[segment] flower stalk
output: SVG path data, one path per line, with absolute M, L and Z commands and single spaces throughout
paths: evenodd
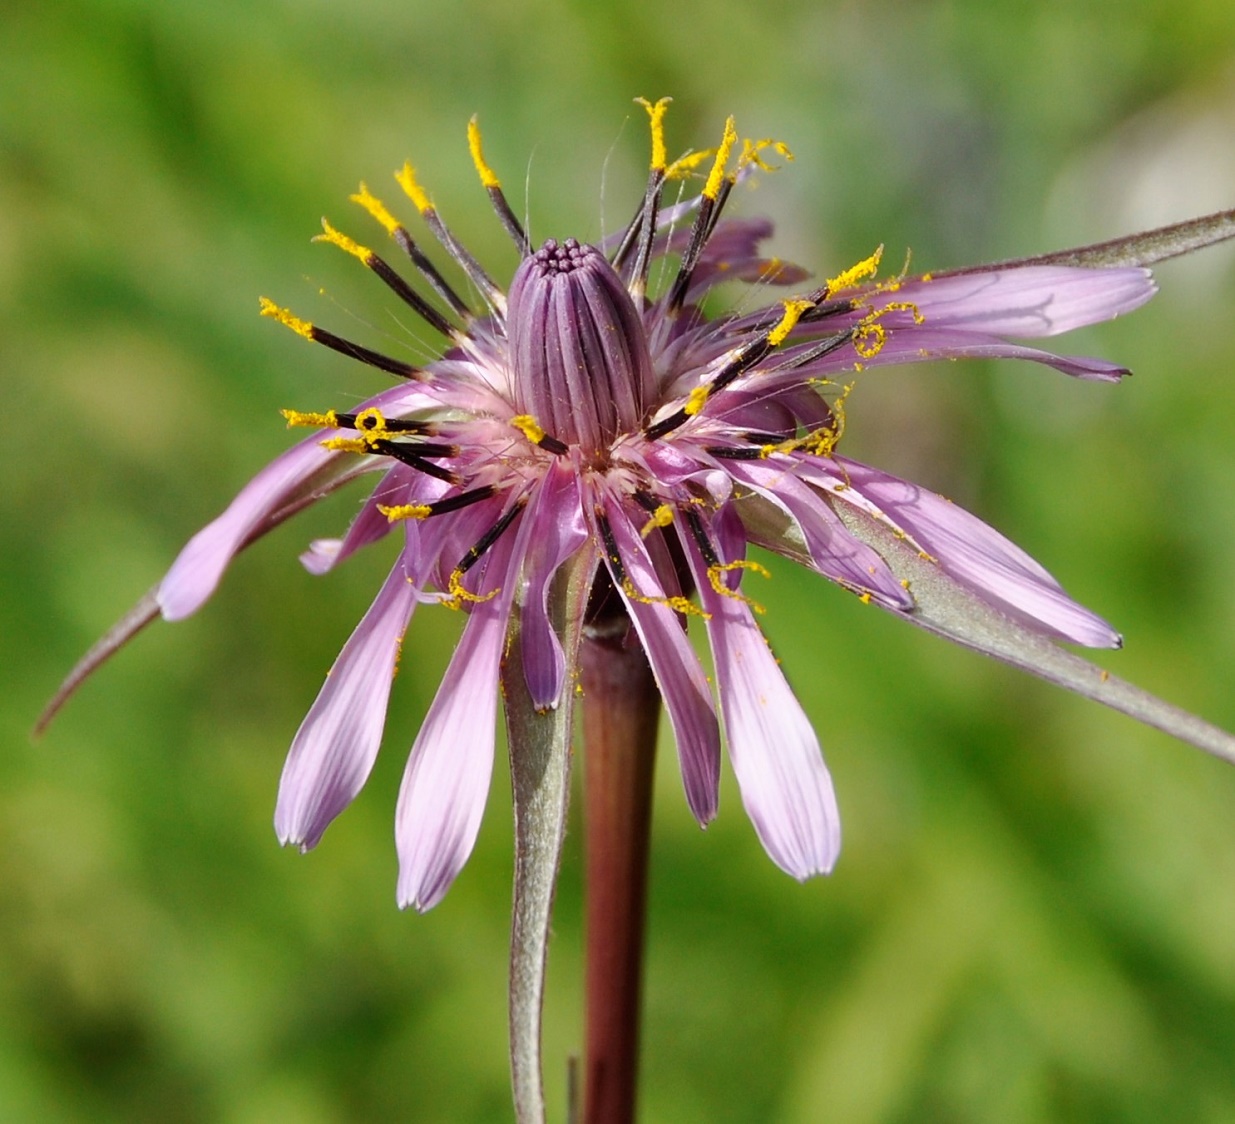
M 629 621 L 623 613 L 588 627 L 582 648 L 586 877 L 586 1031 L 584 1124 L 627 1124 L 635 1118 L 653 775 L 661 698 L 643 649 L 634 641 Z

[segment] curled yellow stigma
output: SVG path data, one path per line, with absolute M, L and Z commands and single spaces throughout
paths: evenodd
M 365 183 L 361 181 L 358 192 L 349 196 L 349 201 L 353 202 L 364 208 L 392 236 L 401 225 L 391 214 L 380 200 L 373 196 Z
M 395 173 L 395 177 L 400 186 L 421 214 L 433 210 L 433 206 L 424 190 L 417 181 L 414 170 L 410 162 L 405 162 L 403 168 Z
M 280 412 L 286 420 L 288 428 L 304 427 L 338 429 L 339 425 L 337 414 L 333 409 L 324 414 L 285 409 Z
M 738 169 L 744 168 L 751 163 L 766 172 L 778 171 L 780 166 L 767 163 L 762 156 L 763 151 L 769 148 L 791 163 L 794 159 L 793 154 L 785 143 L 771 138 L 766 138 L 758 140 L 743 139 L 743 147 L 742 152 L 738 159 Z
M 916 325 L 925 323 L 926 318 L 916 303 L 905 301 L 890 302 L 882 306 L 879 310 L 880 315 L 893 311 L 906 311 L 910 313 Z
M 386 420 L 381 410 L 375 407 L 369 407 L 356 414 L 354 424 L 357 430 L 370 435 L 385 435 L 387 430 Z
M 313 340 L 313 325 L 309 322 L 296 317 L 289 311 L 277 305 L 266 297 L 259 297 L 260 315 L 272 318 L 307 339 Z
M 537 444 L 544 439 L 546 432 L 535 420 L 531 415 L 518 415 L 511 418 L 511 425 L 518 430 L 533 444 Z
M 684 178 L 696 168 L 715 154 L 716 149 L 706 149 L 696 152 L 692 152 L 678 158 L 665 169 L 665 180 L 675 180 Z
M 662 97 L 654 103 L 641 97 L 635 99 L 636 103 L 644 107 L 650 119 L 651 149 L 650 170 L 665 172 L 667 160 L 663 122 L 669 105 L 672 101 L 672 97 Z
M 645 525 L 640 529 L 640 536 L 645 539 L 654 529 L 667 527 L 674 522 L 674 510 L 669 504 L 661 504 L 654 511 Z
M 883 247 L 881 244 L 872 255 L 856 264 L 835 277 L 827 281 L 826 290 L 828 296 L 832 296 L 845 289 L 853 287 L 876 273 L 883 253 Z
M 768 333 L 768 343 L 775 348 L 782 343 L 795 326 L 803 313 L 813 307 L 813 302 L 805 299 L 796 299 L 783 301 L 785 311 L 780 322 Z
M 657 604 L 664 605 L 684 616 L 696 616 L 706 620 L 711 619 L 711 615 L 683 596 L 655 597 L 642 594 L 628 577 L 623 583 L 623 591 L 628 598 L 643 604 L 653 605 Z
M 324 233 L 313 237 L 312 242 L 326 242 L 336 246 L 367 264 L 373 256 L 373 252 L 332 227 L 324 216 L 321 221 Z
M 482 140 L 477 115 L 473 115 L 468 124 L 467 133 L 469 150 L 475 167 L 483 186 L 487 189 L 501 188 L 500 181 L 489 165 L 485 161 L 482 149 Z
M 853 342 L 854 351 L 864 359 L 868 360 L 877 356 L 886 343 L 887 335 L 886 329 L 875 319 L 871 318 L 863 321 L 854 329 Z
M 728 563 L 716 563 L 708 567 L 707 574 L 709 582 L 714 590 L 721 595 L 744 603 L 760 616 L 766 612 L 765 607 L 735 589 L 730 588 L 725 581 L 724 576 L 727 572 L 738 570 L 750 571 L 766 578 L 771 578 L 770 572 L 758 562 L 747 560 L 740 560 Z
M 853 346 L 857 355 L 864 359 L 871 359 L 878 355 L 886 343 L 888 330 L 879 322 L 883 316 L 895 311 L 905 311 L 910 313 L 915 323 L 920 325 L 925 322 L 925 317 L 914 302 L 891 302 L 867 313 L 854 329 Z
M 710 393 L 710 389 L 707 385 L 694 388 L 688 396 L 687 401 L 683 407 L 683 413 L 689 417 L 697 415 L 704 408 Z
M 718 196 L 725 173 L 725 169 L 737 138 L 734 116 L 729 116 L 726 121 L 720 145 L 716 152 L 716 157 L 702 193 L 704 197 L 714 201 Z
M 374 448 L 378 442 L 387 439 L 389 435 L 385 417 L 379 409 L 371 407 L 356 414 L 352 424 L 357 434 L 355 438 L 336 438 L 331 440 L 339 442 L 340 449 L 345 447 L 343 443 L 347 442 L 345 451 L 366 452 Z
M 831 457 L 843 433 L 843 424 L 837 424 L 819 427 L 794 442 L 794 447 L 815 456 L 824 457 Z
M 389 506 L 378 504 L 378 511 L 392 523 L 406 519 L 422 520 L 427 518 L 433 513 L 429 505 L 419 504 L 406 504 Z
M 484 595 L 474 593 L 466 589 L 462 584 L 465 571 L 457 568 L 450 574 L 449 585 L 449 598 L 443 602 L 448 608 L 459 609 L 464 602 L 476 604 L 483 603 L 493 599 L 501 590 L 495 589 Z
M 787 443 L 775 450 L 786 452 L 801 450 L 815 456 L 831 457 L 845 431 L 846 423 L 845 402 L 856 384 L 851 382 L 844 385 L 841 392 L 830 405 L 832 416 L 831 422 Z

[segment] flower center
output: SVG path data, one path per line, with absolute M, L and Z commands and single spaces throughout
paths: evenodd
M 507 313 L 514 404 L 518 413 L 531 415 L 547 433 L 594 456 L 610 445 L 618 435 L 638 429 L 654 396 L 655 380 L 641 315 L 615 270 L 598 249 L 569 238 L 560 245 L 552 239 L 520 264 L 509 289 Z

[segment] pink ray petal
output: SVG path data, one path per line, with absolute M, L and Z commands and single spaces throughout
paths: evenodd
M 743 804 L 767 853 L 779 867 L 800 880 L 832 870 L 840 850 L 840 820 L 832 783 L 812 728 L 744 601 L 716 592 L 695 544 L 687 535 L 681 535 L 705 609 L 710 614 L 707 630 L 716 670 L 728 751 L 739 785 Z
M 510 536 L 498 542 L 479 566 L 486 567 L 476 590 L 481 594 L 496 592 L 493 598 L 473 604 L 461 638 L 412 749 L 400 789 L 396 813 L 395 830 L 399 864 L 397 898 L 400 908 L 412 907 L 423 913 L 440 901 L 472 852 L 485 806 L 493 767 L 499 672 L 521 558 Z
M 417 589 L 408 581 L 401 556 L 369 609 L 338 656 L 320 692 L 294 738 L 281 778 L 275 816 L 275 829 L 281 843 L 298 845 L 303 852 L 315 846 L 332 820 L 353 800 L 366 782 L 379 749 L 392 682 L 403 637 L 415 607 Z
M 639 599 L 665 597 L 665 589 L 638 531 L 617 500 L 606 495 L 603 503 L 626 573 L 640 597 L 621 592 L 643 646 L 663 698 L 675 734 L 683 782 L 690 809 L 702 826 L 714 819 L 718 805 L 719 767 L 719 727 L 711 694 L 704 671 L 688 641 L 679 615 L 666 604 Z M 619 588 L 622 583 L 611 562 L 610 572 Z
M 534 706 L 541 710 L 555 707 L 560 699 L 566 660 L 547 611 L 550 583 L 560 567 L 582 547 L 589 537 L 583 517 L 576 477 L 569 466 L 555 465 L 547 474 L 524 517 L 532 527 L 525 564 L 521 628 L 522 655 L 526 683 Z
M 978 518 L 931 491 L 854 461 L 837 457 L 836 461 L 853 490 L 880 508 L 893 523 L 905 531 L 950 574 L 1014 616 L 1056 636 L 1085 646 L 1112 648 L 1121 646 L 1119 634 L 1104 620 L 1067 596 L 1057 581 L 1031 557 Z

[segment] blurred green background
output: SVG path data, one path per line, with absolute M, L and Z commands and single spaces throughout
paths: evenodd
M 396 204 L 390 171 L 411 156 L 448 220 L 499 277 L 514 264 L 465 153 L 465 121 L 480 112 L 489 155 L 535 235 L 595 237 L 630 214 L 645 174 L 645 119 L 630 99 L 671 93 L 670 149 L 711 145 L 729 111 L 746 134 L 784 138 L 798 159 L 735 206 L 778 219 L 777 252 L 827 274 L 887 243 L 889 263 L 936 269 L 1089 241 L 1235 204 L 1235 9 L 1228 1 L 819 3 L 352 0 L 285 3 L 6 0 L 0 18 L 0 370 L 4 388 L 0 563 L 0 1121 L 294 1122 L 507 1120 L 504 989 L 511 853 L 508 782 L 500 763 L 477 853 L 443 904 L 425 918 L 396 912 L 391 820 L 403 759 L 447 661 L 458 618 L 422 609 L 406 644 L 382 757 L 368 789 L 307 859 L 278 849 L 269 822 L 285 746 L 389 561 L 382 548 L 319 580 L 294 561 L 306 541 L 344 526 L 358 491 L 283 528 L 240 561 L 209 608 L 185 624 L 155 626 L 84 689 L 40 744 L 28 738 L 36 712 L 80 653 L 160 576 L 186 538 L 287 441 L 277 409 L 346 406 L 383 382 L 256 316 L 259 293 L 368 343 L 404 339 L 382 287 L 341 253 L 308 243 L 323 212 L 362 241 L 378 235 L 346 198 L 361 177 Z M 1235 771 L 1130 721 L 906 627 L 807 574 L 780 566 L 765 588 L 766 628 L 822 737 L 845 815 L 846 847 L 835 876 L 799 887 L 767 862 L 726 776 L 721 818 L 704 834 L 689 820 L 669 743 L 661 755 L 654 840 L 643 1108 L 646 1121 L 1235 1121 Z M 866 375 L 849 402 L 848 451 L 946 492 L 999 526 L 1126 633 L 1127 647 L 1104 664 L 1169 699 L 1235 729 L 1235 257 L 1223 250 L 1161 268 L 1162 296 L 1132 318 L 1063 341 L 1061 349 L 1121 359 L 1138 373 L 1119 388 L 1085 385 L 1030 365 L 948 365 Z M 561 883 L 546 1021 L 549 1097 L 560 1120 L 566 1058 L 581 1042 L 579 831 L 574 830 Z

